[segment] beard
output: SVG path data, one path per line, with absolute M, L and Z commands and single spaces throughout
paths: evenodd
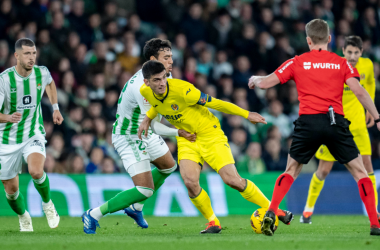
M 29 63 L 25 64 L 22 62 L 20 62 L 21 67 L 25 69 L 27 71 L 31 70 L 33 68 L 34 64 L 33 62 L 33 65 L 31 67 L 27 64 Z

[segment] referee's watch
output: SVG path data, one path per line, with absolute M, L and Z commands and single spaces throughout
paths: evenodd
M 375 124 L 379 123 L 380 122 L 380 118 L 375 120 L 374 119 Z

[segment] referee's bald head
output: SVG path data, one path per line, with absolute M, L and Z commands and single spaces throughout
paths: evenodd
M 327 44 L 329 39 L 330 32 L 329 31 L 329 27 L 326 21 L 325 21 L 321 19 L 315 19 L 306 24 L 306 33 L 307 37 L 309 37 L 313 43 L 314 44 Z

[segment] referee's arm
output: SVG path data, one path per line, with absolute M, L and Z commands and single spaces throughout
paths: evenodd
M 249 81 L 248 85 L 250 89 L 254 89 L 255 85 L 256 86 L 262 89 L 267 89 L 272 87 L 280 83 L 280 78 L 279 80 L 278 76 L 274 73 L 271 74 L 267 76 L 252 76 L 249 80 Z
M 366 90 L 361 86 L 357 78 L 352 77 L 348 79 L 347 78 L 346 83 L 350 88 L 355 95 L 366 110 L 373 116 L 375 120 L 379 119 L 379 114 L 370 96 Z M 377 126 L 380 131 L 380 123 L 377 123 Z

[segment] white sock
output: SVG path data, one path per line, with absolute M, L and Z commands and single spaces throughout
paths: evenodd
M 44 207 L 45 207 L 53 204 L 52 201 L 53 200 L 50 200 L 46 203 L 42 201 L 43 208 Z
M 98 208 L 93 208 L 95 209 L 91 210 L 90 215 L 95 219 L 98 221 L 104 216 L 101 212 L 100 209 L 100 207 L 96 207 Z
M 136 203 L 131 205 L 130 204 L 130 208 L 133 210 L 138 211 L 142 211 L 143 209 L 144 204 Z

